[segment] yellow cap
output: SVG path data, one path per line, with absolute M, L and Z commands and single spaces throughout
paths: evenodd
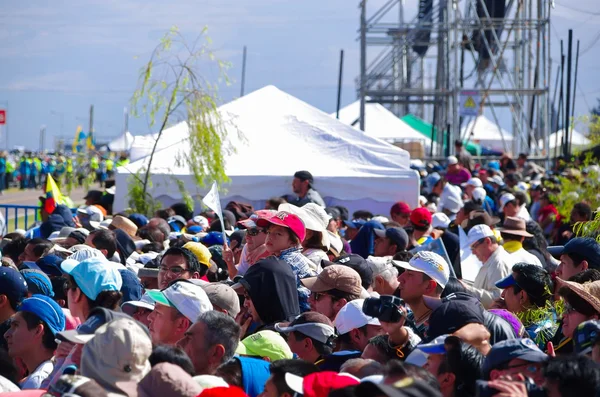
M 202 244 L 197 242 L 188 242 L 182 247 L 189 250 L 197 257 L 197 258 L 200 263 L 210 268 L 210 260 L 212 256 L 208 248 Z

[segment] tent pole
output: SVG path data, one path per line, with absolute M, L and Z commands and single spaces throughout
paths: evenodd
M 339 114 L 341 103 L 342 80 L 343 74 L 343 72 L 344 50 L 342 49 L 341 48 L 340 53 L 339 72 L 338 77 L 338 81 L 337 100 L 336 115 L 336 119 L 339 119 Z

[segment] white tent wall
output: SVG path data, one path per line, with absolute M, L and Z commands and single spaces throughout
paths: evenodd
M 107 146 L 112 152 L 116 152 L 129 151 L 134 141 L 135 137 L 128 131 L 119 137 L 110 142 Z
M 497 125 L 483 115 L 479 115 L 476 119 L 472 119 L 466 126 L 461 129 L 461 137 L 487 148 L 499 151 L 512 151 L 513 147 L 513 137 L 511 133 L 497 126 Z
M 267 199 L 292 193 L 291 184 L 295 171 L 308 169 L 315 177 L 315 187 L 328 203 L 344 205 L 352 210 L 365 209 L 386 214 L 393 203 L 401 199 L 414 207 L 417 203 L 419 188 L 419 179 L 417 173 L 410 169 L 410 159 L 407 152 L 378 139 L 370 137 L 272 86 L 268 86 L 218 108 L 227 129 L 228 142 L 236 151 L 226 156 L 226 173 L 231 180 L 221 198 L 224 203 L 233 199 L 250 203 L 261 209 Z M 208 190 L 198 190 L 187 167 L 177 164 L 176 160 L 189 151 L 189 145 L 183 140 L 157 152 L 152 167 L 152 195 L 168 204 L 182 199 L 173 177 L 181 179 L 194 196 L 202 197 Z M 117 190 L 114 206 L 115 212 L 127 208 L 127 188 L 129 172 L 137 172 L 147 164 L 147 157 L 119 169 L 116 178 Z
M 592 143 L 586 136 L 579 132 L 573 129 L 574 130 L 570 130 L 570 139 L 572 148 L 582 148 L 586 147 Z M 562 149 L 562 142 L 564 133 L 564 129 L 562 129 L 550 135 L 548 139 L 549 143 L 549 149 L 554 150 L 557 146 Z M 543 140 L 538 140 L 538 145 L 543 148 Z

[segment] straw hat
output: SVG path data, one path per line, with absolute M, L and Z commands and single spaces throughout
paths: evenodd
M 570 281 L 563 280 L 557 277 L 556 281 L 559 287 L 560 288 L 565 287 L 569 289 L 580 297 L 592 306 L 594 310 L 600 313 L 600 281 L 589 282 L 582 284 Z
M 131 237 L 135 237 L 137 232 L 138 228 L 131 220 L 123 216 L 119 215 L 115 215 L 112 220 L 111 228 L 116 229 L 120 229 L 127 233 Z

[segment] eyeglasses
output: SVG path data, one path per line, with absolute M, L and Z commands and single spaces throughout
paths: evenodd
M 165 273 L 169 273 L 169 272 L 176 275 L 181 274 L 187 272 L 189 272 L 189 270 L 178 266 L 170 267 L 171 268 L 164 266 L 160 266 L 159 271 Z
M 326 296 L 332 297 L 330 298 L 332 299 L 336 299 L 332 295 L 323 293 L 312 292 L 311 294 L 312 298 L 316 301 L 318 301 L 322 298 Z
M 258 235 L 261 233 L 267 233 L 266 229 L 252 228 L 250 228 L 246 230 L 246 234 L 253 237 Z

